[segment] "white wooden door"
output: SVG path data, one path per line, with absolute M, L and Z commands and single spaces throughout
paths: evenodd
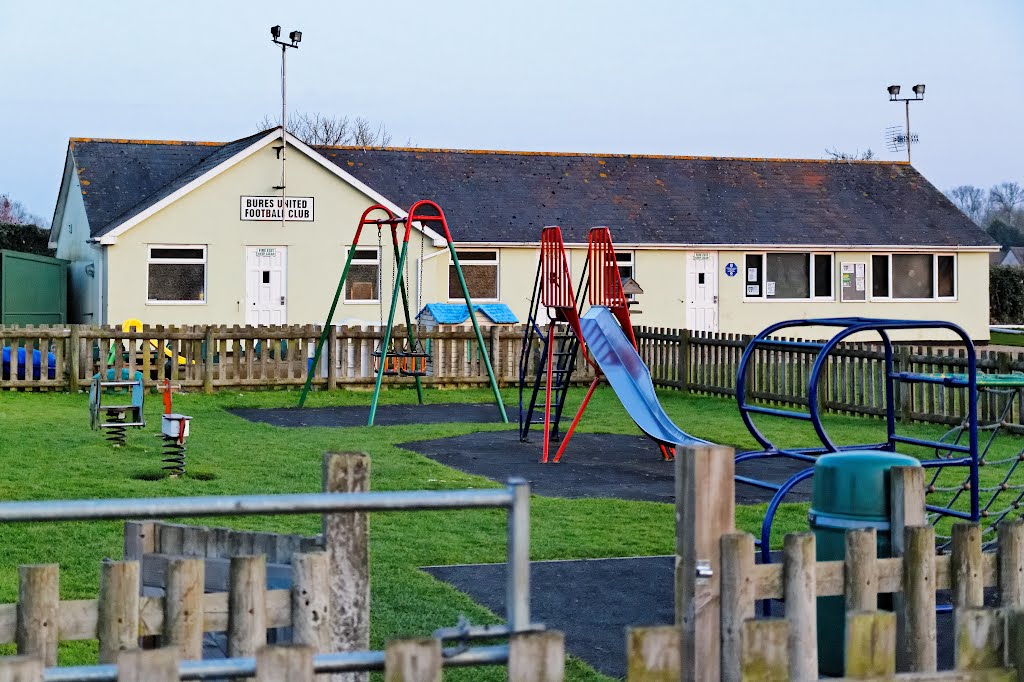
M 687 267 L 686 296 L 687 303 L 686 314 L 686 324 L 688 329 L 694 331 L 717 332 L 719 328 L 718 317 L 718 293 L 717 252 L 689 252 Z
M 287 246 L 248 246 L 246 250 L 246 325 L 282 325 L 287 323 Z

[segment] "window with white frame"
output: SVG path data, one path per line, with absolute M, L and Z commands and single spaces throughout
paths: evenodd
M 634 256 L 634 252 L 631 251 L 625 252 L 616 251 L 615 253 L 620 279 L 623 284 L 628 279 L 635 279 Z M 636 296 L 631 294 L 626 296 L 627 300 L 631 301 L 635 300 Z
M 745 299 L 767 299 L 804 300 L 813 299 L 830 300 L 834 298 L 834 278 L 833 253 L 794 252 L 748 253 L 745 257 L 744 279 L 745 283 Z
M 499 289 L 499 255 L 497 250 L 464 250 L 460 249 L 456 252 L 470 296 L 474 301 L 481 300 L 497 300 Z M 449 299 L 455 300 L 463 298 L 454 261 L 450 261 L 448 289 Z
M 872 255 L 872 299 L 911 300 L 954 299 L 957 293 L 956 276 L 956 256 L 951 254 L 903 253 Z
M 355 250 L 346 279 L 345 288 L 345 303 L 375 303 L 379 301 L 380 270 L 380 250 L 376 247 L 364 248 L 360 247 Z
M 206 302 L 206 289 L 207 247 L 203 245 L 149 245 L 147 266 L 148 276 L 147 303 L 195 304 L 202 304 Z

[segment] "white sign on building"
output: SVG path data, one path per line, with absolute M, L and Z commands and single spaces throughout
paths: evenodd
M 314 197 L 293 197 L 289 196 L 283 199 L 279 196 L 240 196 L 240 218 L 244 221 L 281 221 L 281 220 L 310 222 L 314 220 Z

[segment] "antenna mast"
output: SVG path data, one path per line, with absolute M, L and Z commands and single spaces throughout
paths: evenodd
M 289 33 L 289 42 L 280 40 L 281 32 L 280 24 L 271 27 L 272 42 L 281 46 L 282 57 L 281 70 L 281 90 L 282 112 L 281 120 L 282 134 L 282 145 L 280 149 L 281 169 L 281 185 L 273 189 L 281 189 L 281 219 L 283 228 L 286 218 L 286 189 L 287 185 L 286 176 L 287 123 L 286 88 L 286 56 L 288 48 L 298 48 L 298 43 L 301 42 L 302 35 L 301 31 L 294 30 Z

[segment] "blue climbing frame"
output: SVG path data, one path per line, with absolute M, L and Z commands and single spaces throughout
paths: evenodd
M 736 481 L 775 492 L 762 523 L 760 544 L 762 559 L 770 562 L 770 533 L 777 509 L 792 488 L 813 475 L 813 464 L 820 454 L 867 449 L 894 451 L 901 444 L 933 449 L 935 458 L 921 458 L 923 467 L 969 467 L 970 512 L 929 504 L 928 512 L 977 522 L 979 515 L 977 379 L 974 345 L 967 333 L 958 325 L 943 321 L 917 321 L 851 317 L 790 320 L 771 325 L 753 338 L 742 355 L 737 372 L 736 394 L 742 421 L 763 449 L 737 454 L 736 462 L 775 457 L 784 457 L 806 462 L 811 465 L 780 483 L 744 476 L 736 476 Z M 829 356 L 838 345 L 853 335 L 866 332 L 876 332 L 884 349 L 885 373 L 885 413 L 887 436 L 886 442 L 873 444 L 838 445 L 828 434 L 821 420 L 821 407 L 818 394 L 821 376 L 828 366 Z M 967 388 L 968 396 L 965 424 L 968 435 L 967 443 L 935 441 L 900 435 L 896 431 L 895 387 L 897 382 L 938 384 L 952 388 Z M 751 403 L 748 394 L 749 376 L 757 351 L 772 349 L 817 354 L 806 382 L 808 405 L 807 411 L 775 408 Z M 908 372 L 894 367 L 893 343 L 888 333 L 897 330 L 923 330 L 947 330 L 957 335 L 965 344 L 967 368 L 966 376 L 941 376 Z M 821 443 L 822 447 L 789 449 L 780 447 L 769 440 L 754 422 L 753 414 L 810 421 Z M 839 329 L 827 342 L 796 341 L 774 338 L 787 331 L 799 336 L 798 330 L 807 327 L 830 327 Z

